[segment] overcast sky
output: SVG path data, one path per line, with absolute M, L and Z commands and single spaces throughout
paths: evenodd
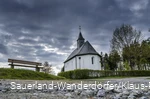
M 110 41 L 112 37 L 113 32 L 115 28 L 123 24 L 129 24 L 138 30 L 141 30 L 145 38 L 149 37 L 150 35 L 148 31 L 150 27 L 150 0 L 0 0 L 0 60 L 1 66 L 7 65 L 8 58 L 20 59 L 25 60 L 42 62 L 47 61 L 54 66 L 59 70 L 63 65 L 64 61 L 67 57 L 76 47 L 76 41 L 78 37 L 79 31 L 79 25 L 81 25 L 83 37 L 90 42 L 97 51 L 98 52 L 110 52 Z

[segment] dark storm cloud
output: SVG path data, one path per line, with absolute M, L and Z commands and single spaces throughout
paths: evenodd
M 85 39 L 90 41 L 91 45 L 92 43 L 95 48 L 99 52 L 103 51 L 108 53 L 110 44 L 109 43 L 111 39 L 114 29 L 124 23 L 133 25 L 135 27 L 144 31 L 149 28 L 150 16 L 150 13 L 147 13 L 150 11 L 149 2 L 148 0 L 131 0 L 133 1 L 125 0 L 77 0 L 19 0 L 0 0 L 0 35 L 8 35 L 12 37 L 4 42 L 5 39 L 2 39 L 0 43 L 0 53 L 7 55 L 7 58 L 11 57 L 12 58 L 18 58 L 35 61 L 48 61 L 57 64 L 63 63 L 63 62 L 72 51 L 72 47 L 75 48 L 75 43 L 79 33 L 78 26 L 81 25 L 82 27 L 82 32 Z M 145 35 L 149 36 L 147 31 Z
M 1 44 L 0 45 L 0 53 L 3 54 L 7 54 L 7 49 L 5 45 Z
M 3 34 L 0 33 L 0 54 L 8 55 L 6 54 L 8 54 L 7 49 L 7 45 L 10 39 L 11 39 L 11 35 Z

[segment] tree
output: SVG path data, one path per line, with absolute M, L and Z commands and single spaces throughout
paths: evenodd
M 124 64 L 125 70 L 131 70 L 131 69 L 127 61 L 125 61 Z
M 116 70 L 118 67 L 118 63 L 119 63 L 121 58 L 117 51 L 115 50 L 111 51 L 111 53 L 109 55 L 109 64 L 110 70 Z
M 100 62 L 102 70 L 106 69 L 104 67 L 105 61 L 105 57 L 104 57 L 102 52 L 101 51 Z
M 111 45 L 112 51 L 115 50 L 119 52 L 119 54 L 123 56 L 123 61 L 125 62 L 126 60 L 129 64 L 132 70 L 133 70 L 135 66 L 139 67 L 137 68 L 140 69 L 140 63 L 139 63 L 141 56 L 140 41 L 142 40 L 142 36 L 141 32 L 136 30 L 137 29 L 132 29 L 134 28 L 130 25 L 125 25 L 123 24 L 120 28 L 116 28 L 114 32 L 113 33 L 113 37 L 111 41 Z
M 44 62 L 43 66 L 42 71 L 46 73 L 52 73 L 52 65 L 48 65 L 50 64 L 46 61 L 47 62 Z
M 103 58 L 103 62 L 104 70 L 116 70 L 119 62 L 120 60 L 120 56 L 117 51 L 112 51 L 109 55 L 109 57 L 107 53 L 106 52 Z
M 143 70 L 147 70 L 150 63 L 150 39 L 146 39 L 148 40 L 144 40 L 140 43 L 136 42 L 134 42 L 128 47 L 123 48 L 123 55 L 122 53 L 124 61 L 127 61 L 129 64 L 132 70 L 134 69 Z
M 149 68 L 150 64 L 150 38 L 146 39 L 148 40 L 143 40 L 141 44 L 141 57 L 140 62 L 146 71 L 148 66 Z
M 123 55 L 124 63 L 126 60 L 129 64 L 132 70 L 135 69 L 136 69 L 140 70 L 140 66 L 141 52 L 141 45 L 137 42 L 132 42 L 132 44 L 130 44 L 130 45 L 123 48 L 122 57 Z
M 108 63 L 109 63 L 108 56 L 108 54 L 106 52 L 102 60 L 103 64 L 102 62 L 104 69 L 105 70 L 110 70 Z
M 123 48 L 127 47 L 131 46 L 129 45 L 133 43 L 131 42 L 137 42 L 141 41 L 141 36 L 142 38 L 141 32 L 134 29 L 133 28 L 131 25 L 125 25 L 123 24 L 120 28 L 116 28 L 114 32 L 113 33 L 113 37 L 111 41 L 111 46 L 112 50 L 117 50 L 115 51 L 121 52 Z

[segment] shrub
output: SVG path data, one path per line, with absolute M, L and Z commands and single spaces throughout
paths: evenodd
M 136 76 L 150 76 L 150 71 L 146 70 L 134 70 L 126 71 L 128 70 L 120 71 L 115 71 L 107 70 L 105 71 L 101 70 L 97 70 L 81 69 L 78 69 L 74 70 L 63 72 L 58 73 L 59 76 L 65 77 L 69 79 L 83 79 L 94 78 L 105 77 L 122 76 L 130 77 L 131 76 L 135 77 Z
M 72 75 L 74 79 L 85 79 L 90 78 L 90 70 L 86 69 L 80 70 L 82 69 L 77 69 L 73 71 L 73 75 Z

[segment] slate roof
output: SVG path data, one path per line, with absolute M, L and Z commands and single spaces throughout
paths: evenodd
M 75 56 L 82 55 L 90 54 L 95 55 L 99 55 L 100 56 L 92 46 L 87 40 L 80 48 L 77 48 L 72 52 L 64 63 L 75 57 Z

